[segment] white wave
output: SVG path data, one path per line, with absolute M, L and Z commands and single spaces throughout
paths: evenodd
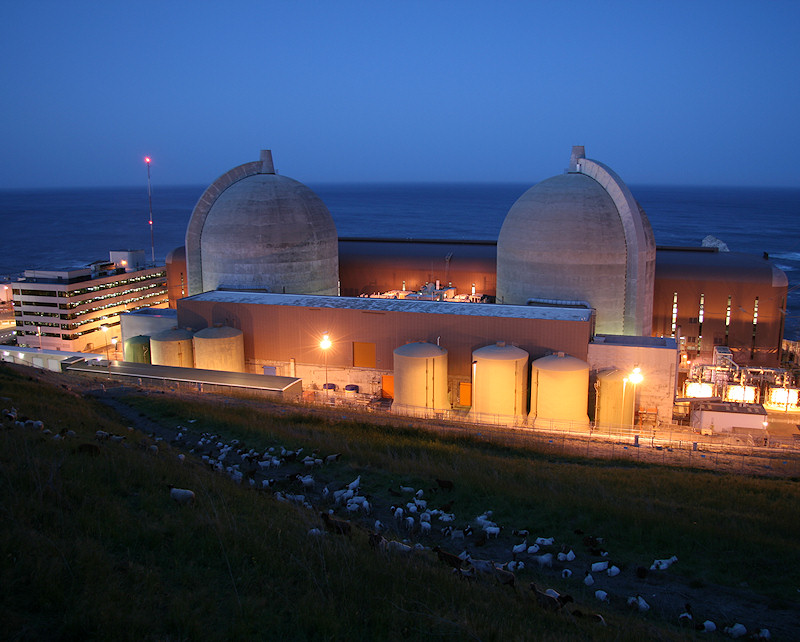
M 785 260 L 796 261 L 800 262 L 800 252 L 779 252 L 777 253 L 770 253 L 769 256 L 772 259 L 780 259 Z

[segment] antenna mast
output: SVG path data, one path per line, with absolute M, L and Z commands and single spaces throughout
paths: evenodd
M 152 201 L 150 171 L 151 157 L 147 156 L 144 159 L 147 166 L 148 202 L 149 200 L 149 222 L 151 238 L 151 256 L 152 264 L 155 265 L 154 245 L 153 224 Z

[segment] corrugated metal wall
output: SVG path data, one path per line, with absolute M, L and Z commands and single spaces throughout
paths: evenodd
M 219 323 L 241 329 L 244 334 L 246 363 L 255 360 L 289 361 L 292 357 L 300 364 L 323 364 L 326 356 L 318 345 L 324 333 L 328 333 L 333 344 L 326 355 L 330 366 L 352 367 L 353 342 L 371 342 L 376 344 L 376 369 L 387 370 L 393 369 L 393 349 L 412 341 L 437 342 L 449 351 L 449 376 L 469 377 L 472 350 L 500 341 L 517 345 L 528 352 L 533 359 L 555 351 L 561 351 L 586 361 L 590 330 L 590 322 L 467 316 L 427 313 L 385 312 L 358 310 L 209 302 L 186 299 L 180 302 L 178 309 L 178 325 L 196 330 Z

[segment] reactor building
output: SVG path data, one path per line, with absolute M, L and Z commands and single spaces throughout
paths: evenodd
M 535 184 L 510 207 L 497 241 L 476 241 L 340 238 L 324 202 L 306 185 L 275 173 L 271 152 L 262 150 L 260 160 L 235 167 L 212 183 L 196 204 L 187 229 L 185 247 L 171 252 L 167 262 L 167 286 L 180 337 L 158 328 L 158 365 L 176 365 L 169 341 L 187 341 L 201 333 L 203 362 L 195 367 L 302 378 L 307 394 L 353 399 L 382 397 L 392 401 L 393 411 L 422 416 L 455 416 L 480 422 L 535 426 L 586 426 L 590 423 L 671 422 L 681 371 L 690 361 L 711 363 L 721 346 L 737 364 L 770 367 L 778 364 L 787 286 L 786 276 L 765 258 L 720 252 L 715 248 L 657 248 L 648 218 L 620 177 L 603 163 L 586 158 L 583 146 L 575 146 L 566 172 Z M 123 318 L 123 339 L 147 340 L 146 321 L 130 325 L 138 336 L 126 335 Z

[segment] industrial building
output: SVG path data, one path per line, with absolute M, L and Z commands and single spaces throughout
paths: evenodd
M 178 248 L 167 257 L 168 287 L 177 310 L 174 329 L 153 328 L 138 318 L 139 335 L 125 332 L 126 358 L 146 342 L 154 365 L 186 365 L 190 352 L 196 367 L 302 378 L 306 389 L 392 397 L 394 410 L 409 414 L 453 415 L 498 423 L 583 426 L 592 421 L 620 423 L 671 421 L 681 362 L 704 357 L 708 345 L 730 344 L 741 364 L 776 362 L 783 324 L 777 322 L 786 294 L 786 277 L 768 261 L 704 250 L 657 249 L 648 218 L 620 177 L 604 164 L 586 158 L 583 147 L 573 147 L 567 172 L 533 185 L 510 209 L 497 241 L 340 239 L 326 205 L 307 186 L 275 173 L 270 151 L 222 175 L 205 191 L 194 210 L 187 231 L 185 249 Z M 701 301 L 699 343 L 683 335 L 694 317 L 691 298 Z M 753 307 L 757 307 L 746 329 L 729 306 Z
M 139 309 L 164 307 L 168 305 L 165 267 L 146 267 L 143 250 L 130 251 L 111 251 L 109 261 L 99 261 L 84 267 L 27 270 L 12 286 L 17 342 L 18 346 L 72 352 L 89 352 L 106 347 L 121 340 L 118 315 Z

